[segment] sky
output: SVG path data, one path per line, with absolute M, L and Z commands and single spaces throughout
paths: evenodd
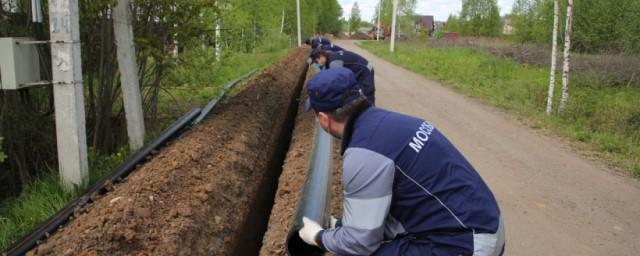
M 446 21 L 450 14 L 459 14 L 462 6 L 462 0 L 417 0 L 416 13 L 422 15 L 434 15 L 437 21 Z M 353 3 L 357 1 L 360 8 L 361 14 L 363 20 L 369 21 L 373 18 L 376 6 L 379 0 L 338 0 L 342 7 L 344 16 L 349 17 Z M 501 15 L 510 13 L 513 5 L 514 0 L 498 0 Z

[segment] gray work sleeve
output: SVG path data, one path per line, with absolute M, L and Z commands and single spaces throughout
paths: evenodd
M 319 237 L 319 244 L 325 249 L 336 254 L 359 255 L 370 255 L 378 249 L 383 239 L 384 231 L 384 223 L 390 208 L 395 167 L 394 162 L 385 156 L 370 150 L 361 148 L 349 148 L 345 153 L 343 164 L 344 208 L 341 227 L 325 230 Z
M 344 61 L 340 60 L 334 60 L 329 63 L 329 67 L 332 68 L 343 67 L 344 65 Z

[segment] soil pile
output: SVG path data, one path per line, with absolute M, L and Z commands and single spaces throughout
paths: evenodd
M 259 223 L 272 201 L 274 183 L 278 173 L 274 173 L 274 167 L 282 163 L 275 160 L 282 154 L 283 138 L 291 131 L 286 128 L 293 120 L 289 120 L 305 74 L 308 49 L 300 47 L 269 68 L 252 81 L 237 95 L 219 106 L 203 124 L 195 127 L 162 151 L 97 202 L 76 211 L 75 220 L 27 255 L 241 255 L 258 250 L 263 229 Z

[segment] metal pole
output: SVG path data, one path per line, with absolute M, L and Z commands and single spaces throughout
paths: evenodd
M 301 24 L 300 7 L 300 0 L 296 0 L 297 16 L 297 28 L 298 40 L 298 44 L 299 48 L 302 44 L 301 35 Z
M 394 0 L 393 3 L 392 23 L 392 28 L 390 50 L 392 52 L 394 52 L 395 48 L 396 29 L 396 21 L 398 0 Z
M 377 36 L 376 35 L 377 39 L 375 40 L 379 41 L 380 40 L 380 36 L 381 30 L 380 32 L 381 26 L 381 16 L 382 0 L 380 0 L 378 8 L 378 13 Z
M 119 0 L 113 12 L 114 27 L 117 50 L 117 55 L 121 82 L 129 142 L 129 146 L 134 151 L 140 149 L 144 145 L 145 129 L 144 116 L 142 108 L 142 99 L 140 89 L 138 74 L 138 69 L 135 57 L 135 46 L 133 42 L 134 37 L 133 34 L 130 5 L 130 0 Z
M 87 180 L 88 172 L 86 134 L 81 59 L 79 20 L 77 0 L 49 0 L 49 10 L 52 61 L 53 81 L 61 84 L 54 85 L 55 116 L 59 167 L 62 181 L 69 189 L 74 185 L 80 185 Z

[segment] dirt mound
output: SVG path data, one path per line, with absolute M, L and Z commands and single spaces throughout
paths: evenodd
M 309 169 L 311 153 L 313 142 L 315 120 L 314 115 L 310 112 L 305 112 L 300 104 L 291 143 L 279 181 L 274 206 L 273 206 L 267 230 L 264 237 L 260 255 L 267 256 L 285 255 L 285 244 L 289 230 L 292 226 L 295 213 L 297 209 L 306 176 Z M 331 213 L 335 216 L 340 216 L 342 212 L 343 191 L 341 177 L 341 159 L 339 149 L 339 141 L 334 141 L 334 170 L 332 178 Z M 306 93 L 303 91 L 300 99 L 306 99 Z M 308 72 L 310 77 L 312 72 Z
M 273 173 L 272 166 L 281 164 L 275 160 L 282 145 L 281 134 L 289 132 L 285 128 L 295 99 L 306 67 L 304 60 L 308 54 L 308 49 L 301 48 L 292 51 L 288 56 L 272 66 L 252 81 L 236 96 L 219 106 L 203 124 L 195 127 L 180 139 L 160 152 L 157 156 L 131 175 L 100 200 L 76 212 L 75 220 L 32 251 L 28 255 L 243 255 L 252 250 L 257 251 L 263 229 L 257 225 L 262 211 L 272 201 L 273 182 L 279 173 Z

